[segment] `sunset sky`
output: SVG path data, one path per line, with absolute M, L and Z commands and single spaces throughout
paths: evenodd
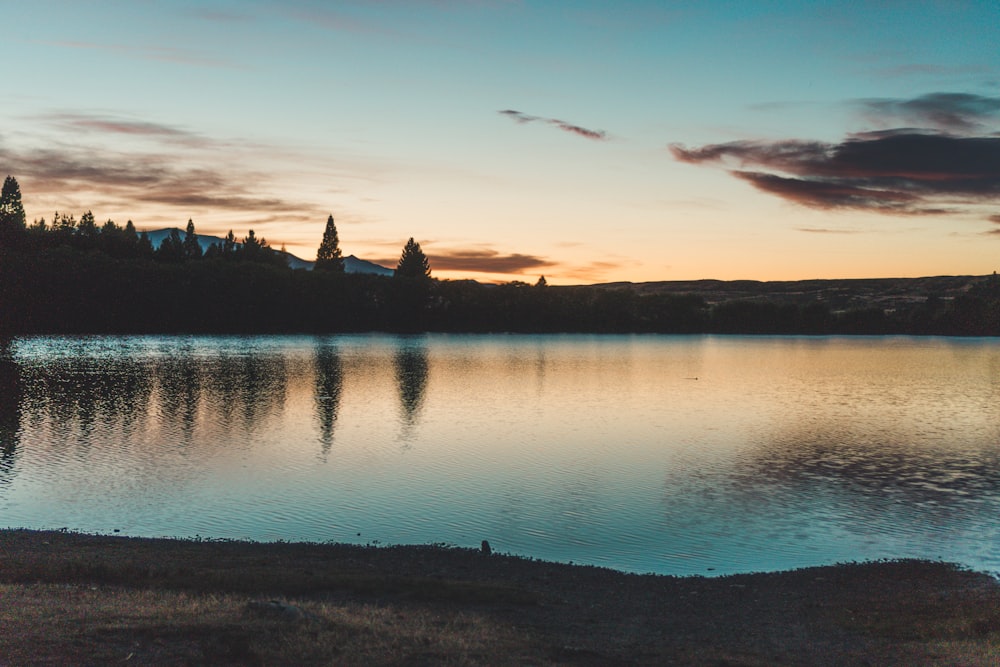
M 314 259 L 328 214 L 335 216 L 343 252 L 394 267 L 408 236 L 420 241 L 436 277 L 534 281 L 542 274 L 553 284 L 717 278 L 772 280 L 990 273 L 1000 268 L 1000 3 L 949 1 L 538 2 L 530 0 L 386 0 L 366 2 L 305 0 L 103 0 L 0 0 L 4 89 L 0 100 L 0 177 L 13 174 L 20 183 L 28 219 L 92 210 L 99 222 L 132 220 L 140 230 L 194 223 L 200 233 L 244 236 L 249 229 L 305 259 Z

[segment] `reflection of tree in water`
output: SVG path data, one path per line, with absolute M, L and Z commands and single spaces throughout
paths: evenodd
M 426 348 L 422 345 L 412 344 L 402 341 L 396 352 L 394 359 L 396 377 L 403 414 L 404 427 L 412 428 L 416 424 L 417 418 L 422 407 L 428 378 L 428 360 Z
M 99 391 L 105 394 L 102 398 L 100 411 L 106 422 L 120 422 L 126 434 L 143 427 L 148 408 L 153 384 L 149 367 L 131 358 L 124 358 L 112 362 L 104 361 L 102 367 L 104 371 L 101 375 Z
M 0 341 L 0 489 L 9 483 L 14 473 L 14 467 L 18 452 L 21 415 L 21 404 L 23 389 L 19 366 L 13 355 L 12 347 L 9 341 Z
M 69 359 L 37 366 L 26 366 L 22 371 L 25 401 L 22 407 L 24 413 L 34 418 L 46 418 L 59 435 L 55 441 L 87 445 L 98 431 L 107 432 L 119 426 L 127 433 L 142 424 L 152 387 L 149 369 L 131 358 L 98 358 L 83 356 L 74 356 Z
M 227 355 L 204 365 L 206 380 L 204 390 L 207 395 L 211 419 L 228 432 L 238 424 L 245 433 L 254 433 L 271 415 L 280 413 L 284 405 L 287 386 L 287 371 L 283 357 L 251 351 L 238 356 Z
M 339 409 L 343 382 L 343 374 L 341 358 L 335 347 L 323 345 L 317 348 L 315 364 L 316 381 L 315 394 L 315 401 L 316 413 L 319 424 L 320 436 L 324 455 L 328 454 L 333 441 L 333 435 Z
M 185 441 L 190 443 L 194 434 L 202 389 L 202 370 L 199 362 L 192 358 L 191 349 L 183 350 L 179 356 L 165 359 L 158 368 L 159 394 L 159 412 L 164 422 L 172 426 L 178 425 Z

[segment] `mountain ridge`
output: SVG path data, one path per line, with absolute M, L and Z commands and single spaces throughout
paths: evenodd
M 345 273 L 361 273 L 390 276 L 394 273 L 393 269 L 359 258 L 352 254 L 344 257 Z M 276 253 L 285 257 L 290 268 L 312 270 L 314 266 L 314 261 L 306 260 L 286 251 L 272 248 Z M 185 230 L 175 227 L 144 231 L 155 249 L 175 228 L 184 238 Z M 215 236 L 196 233 L 195 235 L 203 252 L 207 250 L 212 244 L 222 244 L 225 239 Z M 242 245 L 238 240 L 236 245 Z

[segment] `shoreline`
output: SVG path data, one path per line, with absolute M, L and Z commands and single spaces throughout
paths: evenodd
M 562 564 L 452 547 L 202 541 L 7 529 L 0 531 L 0 663 L 33 664 L 120 662 L 131 664 L 574 664 L 811 664 L 995 664 L 1000 652 L 1000 582 L 993 576 L 946 563 L 910 560 L 851 563 L 768 573 L 709 576 L 631 574 L 595 566 Z
M 90 538 L 174 544 L 227 544 L 242 545 L 248 548 L 291 545 L 349 550 L 354 549 L 367 553 L 389 550 L 426 550 L 456 553 L 479 554 L 482 548 L 445 542 L 407 543 L 385 543 L 379 540 L 363 542 L 341 542 L 334 540 L 314 540 L 303 538 L 258 539 L 250 537 L 229 537 L 158 535 L 135 535 L 116 529 L 110 532 L 63 527 L 51 528 L 0 527 L 0 549 L 3 536 L 10 533 L 51 534 L 73 535 Z M 716 578 L 761 575 L 774 575 L 821 568 L 896 562 L 915 562 L 938 563 L 963 571 L 986 575 L 1000 582 L 1000 569 L 995 570 L 941 557 L 906 556 L 881 558 L 862 558 L 849 560 L 806 564 L 773 569 L 743 570 L 730 571 L 720 566 L 706 566 L 699 572 L 660 572 L 652 570 L 633 570 L 613 565 L 573 560 L 556 560 L 545 557 L 502 550 L 491 544 L 490 550 L 493 557 L 546 565 L 606 571 L 614 575 L 679 579 Z

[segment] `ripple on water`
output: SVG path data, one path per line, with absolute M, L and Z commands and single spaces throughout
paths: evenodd
M 981 369 L 1000 366 L 1000 344 L 987 340 L 957 352 L 945 341 L 915 344 L 902 340 L 830 340 L 640 337 L 224 337 L 32 338 L 17 341 L 5 378 L 19 393 L 0 421 L 7 444 L 0 459 L 0 509 L 11 524 L 158 535 L 394 543 L 442 542 L 474 547 L 487 538 L 497 551 L 644 571 L 719 574 L 868 558 L 916 556 L 957 560 L 978 568 L 1000 570 L 996 516 L 1000 515 L 1000 411 L 995 384 Z

